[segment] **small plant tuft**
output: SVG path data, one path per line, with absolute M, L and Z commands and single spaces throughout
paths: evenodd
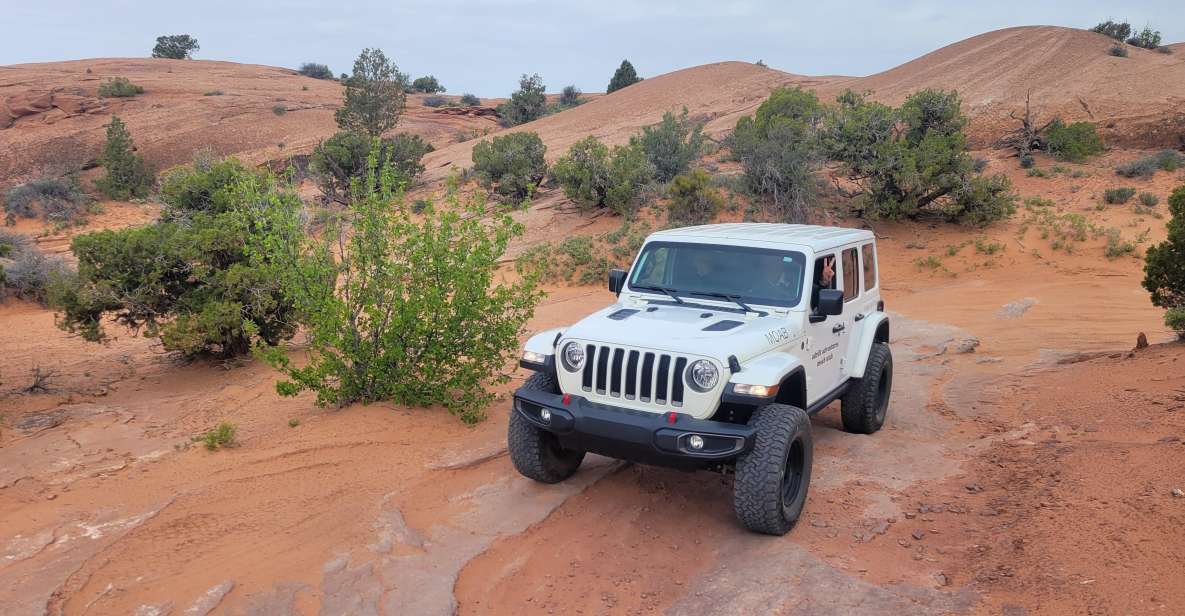
M 1116 43 L 1108 49 L 1108 53 L 1112 56 L 1124 58 L 1128 57 L 1129 53 L 1127 48 L 1124 44 L 1120 43 Z
M 1146 207 L 1155 207 L 1159 202 L 1159 198 L 1155 194 L 1148 192 L 1143 192 L 1139 194 L 1139 200 L 1140 204 Z
M 423 100 L 423 104 L 428 107 L 435 108 L 443 107 L 449 104 L 449 99 L 443 96 L 435 95 L 425 96 Z
M 215 451 L 221 448 L 227 448 L 236 446 L 237 425 L 229 422 L 222 422 L 216 427 L 198 436 L 193 440 L 203 442 L 207 450 L 211 451 Z
M 675 177 L 672 181 L 668 191 L 670 198 L 669 220 L 672 224 L 680 226 L 709 224 L 724 205 L 724 200 L 719 193 L 712 185 L 711 176 L 703 170 L 697 169 Z
M 1125 187 L 1115 188 L 1106 189 L 1103 196 L 1105 204 L 1123 204 L 1130 200 L 1136 193 L 1135 188 Z
M 473 94 L 469 93 L 466 93 L 461 96 L 459 101 L 461 105 L 466 106 L 480 106 L 482 103 L 480 98 Z
M 280 104 L 276 104 L 278 105 L 273 106 L 272 110 L 274 114 L 278 116 L 284 116 L 287 112 L 287 106 Z
M 133 83 L 125 77 L 115 77 L 103 83 L 98 88 L 98 95 L 105 98 L 120 97 L 131 97 L 144 93 L 144 88 Z

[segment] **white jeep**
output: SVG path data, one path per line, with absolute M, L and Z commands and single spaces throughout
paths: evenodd
M 812 441 L 809 417 L 839 398 L 843 426 L 850 432 L 872 434 L 884 424 L 893 376 L 888 321 L 878 287 L 875 236 L 869 231 L 831 227 L 779 224 L 718 224 L 660 231 L 647 238 L 629 272 L 614 269 L 608 276 L 609 290 L 618 294 L 618 301 L 568 327 L 539 332 L 527 341 L 519 364 L 536 372 L 515 393 L 508 431 L 509 451 L 517 471 L 540 482 L 555 483 L 574 475 L 587 452 L 648 464 L 735 472 L 734 503 L 738 519 L 752 531 L 780 535 L 792 528 L 804 506 L 811 474 Z

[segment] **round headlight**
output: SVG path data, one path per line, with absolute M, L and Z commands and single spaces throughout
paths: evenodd
M 583 367 L 585 359 L 585 353 L 583 348 L 578 342 L 568 342 L 565 346 L 561 355 L 561 359 L 564 366 L 569 372 L 575 372 L 579 370 Z
M 702 393 L 710 390 L 714 388 L 718 382 L 719 378 L 719 372 L 715 365 L 711 362 L 706 360 L 697 360 L 689 365 L 687 369 L 687 379 L 690 386 L 695 390 Z

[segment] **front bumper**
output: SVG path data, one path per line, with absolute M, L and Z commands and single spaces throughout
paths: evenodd
M 582 397 L 519 389 L 514 396 L 514 410 L 537 427 L 556 435 L 562 446 L 640 463 L 681 468 L 700 468 L 728 461 L 749 450 L 754 443 L 755 429 L 745 425 L 695 419 L 683 414 L 659 414 L 594 403 Z M 701 449 L 692 449 L 690 442 L 691 435 L 698 435 L 703 441 Z M 540 416 L 543 409 L 549 410 L 550 418 L 546 421 Z

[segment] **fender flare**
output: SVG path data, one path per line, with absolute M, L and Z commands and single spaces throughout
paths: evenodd
M 744 402 L 752 404 L 762 404 L 773 402 L 785 403 L 805 409 L 806 395 L 805 368 L 800 358 L 789 353 L 774 351 L 760 356 L 744 363 L 740 372 L 733 373 L 728 380 L 729 384 L 770 385 L 776 384 L 780 385 L 777 396 L 772 400 L 753 397 Z
M 863 378 L 869 356 L 873 344 L 879 342 L 888 343 L 890 332 L 889 316 L 882 312 L 875 312 L 866 317 L 858 344 L 857 350 L 850 374 L 851 378 Z
M 566 328 L 561 327 L 545 330 L 535 334 L 528 339 L 524 345 L 523 350 L 538 353 L 545 355 L 555 355 L 558 350 L 556 346 L 560 337 Z

